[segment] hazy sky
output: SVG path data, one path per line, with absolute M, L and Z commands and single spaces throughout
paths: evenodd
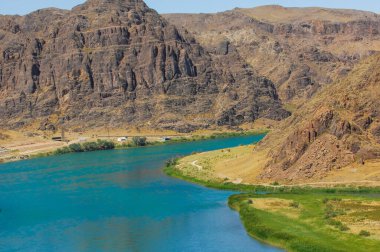
M 196 0 L 146 0 L 145 2 L 151 7 L 162 13 L 185 13 L 214 12 L 227 10 L 236 7 L 252 7 L 261 5 L 276 4 L 287 6 L 301 7 L 310 6 L 317 6 L 335 8 L 345 8 L 366 10 L 378 13 L 380 13 L 380 0 L 276 0 Z M 84 2 L 84 0 L 39 0 L 35 1 L 29 0 L 0 0 L 0 14 L 25 14 L 41 8 L 54 7 L 69 9 L 76 5 Z

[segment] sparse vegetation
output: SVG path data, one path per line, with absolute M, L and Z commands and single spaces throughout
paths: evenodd
M 371 235 L 370 232 L 369 232 L 365 230 L 361 230 L 359 234 L 361 236 L 365 237 L 369 237 Z
M 299 208 L 299 203 L 294 201 L 290 203 L 289 206 L 293 208 Z
M 56 150 L 53 154 L 59 155 L 68 153 L 83 152 L 88 152 L 102 150 L 110 150 L 115 148 L 115 144 L 113 142 L 104 140 L 99 140 L 96 142 L 88 142 L 81 144 L 78 143 L 72 144 L 67 147 L 60 148 Z

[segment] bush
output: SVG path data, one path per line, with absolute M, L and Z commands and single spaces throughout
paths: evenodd
M 132 140 L 135 146 L 146 146 L 147 142 L 147 138 L 145 137 L 139 137 L 135 136 L 137 137 L 133 137 Z
M 361 236 L 365 237 L 369 237 L 371 235 L 370 232 L 369 232 L 365 230 L 361 230 L 359 234 Z
M 169 160 L 166 162 L 166 167 L 170 167 L 175 166 L 178 164 L 178 159 L 177 158 L 173 158 Z
M 341 222 L 336 220 L 330 219 L 329 219 L 327 223 L 329 223 L 327 224 L 333 226 L 341 231 L 348 231 L 349 229 L 349 227 L 345 225 Z
M 69 149 L 73 152 L 83 152 L 82 146 L 80 144 L 76 143 L 74 144 L 69 145 Z
M 82 144 L 76 143 L 72 144 L 67 147 L 65 147 L 58 149 L 53 153 L 57 155 L 58 155 L 75 152 L 87 152 L 101 150 L 108 150 L 113 149 L 115 148 L 115 144 L 111 141 L 103 140 L 99 140 L 96 142 L 87 142 Z
M 290 207 L 295 208 L 299 208 L 299 203 L 294 201 L 295 202 L 291 202 L 289 205 Z
M 95 142 L 85 142 L 87 143 L 83 143 L 82 146 L 83 150 L 86 152 L 94 151 L 99 150 L 99 147 L 97 143 Z
M 70 153 L 72 152 L 70 148 L 68 147 L 65 147 L 57 149 L 54 153 L 56 155 L 60 155 Z
M 107 150 L 114 149 L 115 147 L 115 146 L 114 142 L 105 140 L 99 140 L 97 141 L 98 149 L 103 150 Z

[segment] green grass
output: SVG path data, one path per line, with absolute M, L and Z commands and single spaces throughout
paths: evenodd
M 270 186 L 252 185 L 247 185 L 227 183 L 222 180 L 204 180 L 186 175 L 176 168 L 179 159 L 168 161 L 164 171 L 167 175 L 211 188 L 241 192 L 246 194 L 233 195 L 229 199 L 229 206 L 240 213 L 241 219 L 248 233 L 254 238 L 289 251 L 312 252 L 325 252 L 353 251 L 358 252 L 363 251 L 368 252 L 379 251 L 380 241 L 367 238 L 372 235 L 366 230 L 356 234 L 351 233 L 348 226 L 336 218 L 346 214 L 343 208 L 336 207 L 343 199 L 370 200 L 379 200 L 378 195 L 380 188 L 364 187 L 349 187 L 317 188 L 305 186 L 286 187 L 275 183 Z M 249 204 L 252 198 L 264 198 L 271 197 L 291 200 L 288 207 L 300 212 L 299 218 L 294 219 L 282 214 L 256 209 Z M 370 220 L 380 220 L 379 211 L 368 211 L 364 214 L 360 211 L 352 214 L 353 218 L 364 217 Z M 355 206 L 348 205 L 349 209 L 355 209 Z
M 240 213 L 241 219 L 248 233 L 255 238 L 278 247 L 284 248 L 289 251 L 300 251 L 304 252 L 313 251 L 327 251 L 331 252 L 338 251 L 353 251 L 358 252 L 363 251 L 367 252 L 376 251 L 380 248 L 380 241 L 366 238 L 367 232 L 361 232 L 357 234 L 350 233 L 349 230 L 340 228 L 344 224 L 336 224 L 337 227 L 329 225 L 330 220 L 325 218 L 326 205 L 323 201 L 324 198 L 333 198 L 338 195 L 327 195 L 323 193 L 311 193 L 309 194 L 270 194 L 266 195 L 248 194 L 233 195 L 229 199 L 229 206 Z M 256 198 L 278 198 L 290 200 L 300 203 L 301 211 L 299 218 L 291 218 L 281 213 L 264 211 L 254 208 L 248 201 Z M 341 194 L 340 197 L 345 199 L 364 200 L 368 200 L 365 195 L 355 196 Z

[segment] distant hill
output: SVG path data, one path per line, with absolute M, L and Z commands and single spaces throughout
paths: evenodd
M 371 20 L 375 21 L 379 19 L 379 15 L 375 13 L 366 11 L 353 10 L 347 9 L 335 9 L 314 7 L 306 8 L 289 8 L 277 5 L 269 5 L 253 8 L 238 8 L 234 10 L 245 14 L 251 17 L 265 22 L 276 23 L 291 23 L 313 21 L 317 20 L 322 21 L 327 21 L 331 22 L 342 23 L 360 20 Z
M 229 44 L 230 50 L 234 50 L 260 75 L 266 76 L 275 83 L 280 97 L 291 111 L 303 104 L 325 86 L 329 85 L 339 78 L 344 78 L 360 60 L 380 50 L 380 16 L 374 13 L 352 10 L 341 10 L 321 8 L 287 8 L 279 6 L 263 6 L 250 9 L 236 9 L 215 14 L 172 14 L 164 15 L 168 21 L 190 31 L 202 45 L 210 51 L 218 51 L 222 45 Z

